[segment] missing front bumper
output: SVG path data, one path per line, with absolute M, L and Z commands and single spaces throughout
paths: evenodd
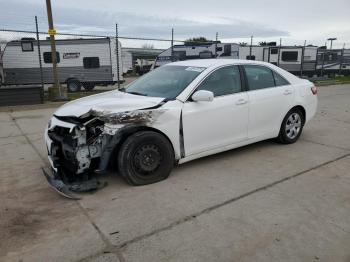
M 77 200 L 81 199 L 81 197 L 75 193 L 90 192 L 95 191 L 104 187 L 107 186 L 107 182 L 102 183 L 95 178 L 97 177 L 86 177 L 78 179 L 74 182 L 70 183 L 64 182 L 64 177 L 58 168 L 57 172 L 52 169 L 48 170 L 48 168 L 42 168 L 42 171 L 45 177 L 51 188 L 53 188 L 56 192 L 65 197 L 70 199 Z

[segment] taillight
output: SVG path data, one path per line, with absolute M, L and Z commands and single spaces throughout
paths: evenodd
M 311 87 L 311 91 L 313 95 L 317 95 L 317 90 L 316 86 L 312 86 L 314 87 Z

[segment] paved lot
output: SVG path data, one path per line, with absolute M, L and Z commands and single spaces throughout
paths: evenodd
M 42 137 L 42 131 L 54 109 L 29 110 L 0 113 L 0 143 L 1 147 L 0 168 L 0 192 L 1 196 L 0 213 L 0 261 L 158 261 L 350 261 L 350 85 L 319 87 L 319 110 L 316 118 L 306 127 L 300 140 L 294 145 L 281 145 L 266 141 L 188 163 L 176 168 L 168 180 L 152 185 L 140 187 L 131 187 L 114 174 L 102 178 L 110 183 L 107 187 L 93 194 L 84 194 L 81 201 L 71 201 L 61 197 L 48 187 L 39 167 L 47 164 L 45 148 Z

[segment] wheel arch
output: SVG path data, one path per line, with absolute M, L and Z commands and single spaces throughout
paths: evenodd
M 80 83 L 80 80 L 78 78 L 74 77 L 70 77 L 66 79 L 65 81 L 66 85 L 69 81 L 75 80 L 73 81 L 79 81 Z
M 109 160 L 110 163 L 112 159 L 115 159 L 119 153 L 121 145 L 123 144 L 128 137 L 138 132 L 145 131 L 151 131 L 159 134 L 166 138 L 169 143 L 170 144 L 173 151 L 175 157 L 174 160 L 176 164 L 178 160 L 178 158 L 174 146 L 171 140 L 165 133 L 158 129 L 148 126 L 141 125 L 139 126 L 133 126 L 125 127 L 119 130 L 116 135 L 119 135 L 120 137 L 117 142 L 114 146 L 113 152 L 111 157 Z
M 306 112 L 305 108 L 301 105 L 297 105 L 293 107 L 288 111 L 288 112 L 294 109 L 298 109 L 302 112 L 303 116 L 304 124 L 306 120 Z

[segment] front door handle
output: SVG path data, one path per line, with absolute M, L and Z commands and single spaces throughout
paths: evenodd
M 289 95 L 292 94 L 292 90 L 287 90 L 289 89 L 285 90 L 283 94 L 285 95 Z
M 236 105 L 242 105 L 247 103 L 247 100 L 243 99 L 239 99 L 236 101 Z

